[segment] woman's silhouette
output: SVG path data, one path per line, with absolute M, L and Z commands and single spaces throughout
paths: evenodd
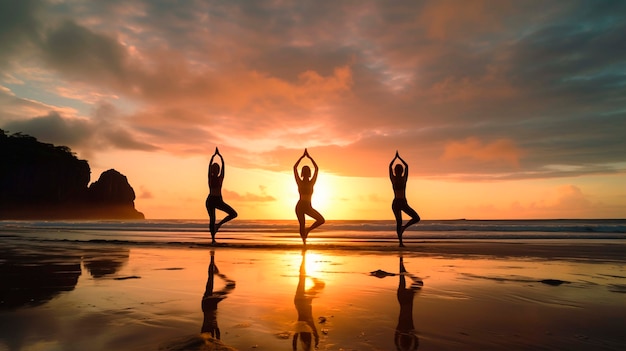
M 210 160 L 208 174 L 208 183 L 210 191 L 205 203 L 210 219 L 210 229 L 212 240 L 212 244 L 217 244 L 215 237 L 216 233 L 223 224 L 237 217 L 237 212 L 230 206 L 224 202 L 221 191 L 225 172 L 225 166 L 223 158 L 216 146 L 216 149 Z M 216 208 L 228 214 L 226 217 L 216 224 Z M 221 166 L 217 163 L 213 163 L 215 156 L 219 156 L 221 162 Z
M 300 197 L 295 209 L 299 224 L 299 231 L 304 245 L 306 245 L 306 240 L 310 232 L 324 223 L 325 221 L 324 217 L 316 210 L 311 206 L 311 200 L 314 186 L 316 182 L 318 173 L 318 167 L 316 163 L 308 153 L 306 148 L 303 154 L 294 165 L 293 168 L 294 176 L 297 184 Z M 298 175 L 298 166 L 304 157 L 308 157 L 311 161 L 314 167 L 314 172 L 311 178 L 311 169 L 307 166 L 302 166 L 301 175 Z M 309 228 L 306 228 L 305 223 L 305 214 L 316 220 Z
M 408 174 L 409 170 L 408 165 L 399 155 L 397 151 L 389 166 L 389 175 L 394 192 L 394 199 L 392 203 L 392 208 L 396 221 L 397 227 L 396 229 L 400 247 L 404 247 L 402 236 L 405 230 L 410 226 L 419 222 L 420 218 L 416 211 L 409 206 L 406 197 L 406 186 L 408 178 Z M 402 212 L 404 212 L 411 217 L 405 225 L 402 224 Z M 394 168 L 392 169 L 394 163 L 397 158 L 402 164 L 396 164 Z
M 314 277 L 311 277 L 314 285 L 305 291 L 306 277 L 306 253 L 303 249 L 301 265 L 299 272 L 299 280 L 294 298 L 294 302 L 298 315 L 298 317 L 292 342 L 292 350 L 297 351 L 298 339 L 300 340 L 303 350 L 308 351 L 312 350 L 313 345 L 317 349 L 319 342 L 319 335 L 313 319 L 312 308 L 312 300 L 322 291 L 325 286 L 324 282 Z
M 398 322 L 394 336 L 394 342 L 398 351 L 402 351 L 417 350 L 419 343 L 419 339 L 416 332 L 413 321 L 413 301 L 415 293 L 419 291 L 423 283 L 420 279 L 408 273 L 405 268 L 403 262 L 403 257 L 400 255 L 400 264 L 399 285 L 397 291 L 397 297 L 400 307 Z M 409 275 L 412 280 L 411 286 L 407 289 L 405 275 Z
M 219 272 L 214 259 L 214 251 L 211 251 L 210 263 L 208 269 L 208 278 L 205 291 L 203 295 L 201 304 L 204 317 L 201 329 L 201 333 L 210 333 L 211 336 L 217 339 L 221 339 L 221 333 L 217 321 L 217 307 L 218 303 L 225 299 L 227 294 L 231 292 L 235 287 L 235 282 Z M 218 291 L 214 292 L 214 277 L 216 273 L 225 283 L 225 287 Z

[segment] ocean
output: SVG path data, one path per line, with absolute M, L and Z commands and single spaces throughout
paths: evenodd
M 132 221 L 102 220 L 98 221 L 0 221 L 0 236 L 5 240 L 54 241 L 116 244 L 125 245 L 205 245 L 211 242 L 208 228 L 208 220 L 152 220 Z M 408 229 L 404 235 L 405 242 L 452 241 L 472 240 L 505 241 L 562 240 L 580 240 L 621 241 L 626 239 L 626 219 L 564 219 L 560 220 L 424 220 Z M 395 222 L 390 220 L 329 220 L 321 227 L 312 232 L 307 242 L 319 244 L 346 245 L 378 245 L 396 243 Z M 301 244 L 296 220 L 236 220 L 225 224 L 218 233 L 217 240 L 225 244 L 240 246 Z

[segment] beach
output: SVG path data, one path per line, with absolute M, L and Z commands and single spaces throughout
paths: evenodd
M 401 250 L 390 241 L 369 240 L 333 241 L 312 240 L 305 251 L 296 238 L 253 241 L 232 239 L 237 233 L 224 231 L 222 245 L 214 247 L 201 240 L 165 240 L 166 235 L 157 231 L 133 230 L 134 235 L 145 239 L 120 240 L 120 229 L 94 229 L 83 223 L 77 230 L 58 229 L 60 225 L 3 226 L 1 254 L 0 350 L 204 350 L 215 343 L 237 350 L 292 350 L 294 335 L 304 330 L 318 336 L 318 350 L 460 350 L 542 349 L 569 350 L 621 350 L 626 344 L 626 271 L 625 242 L 622 238 L 586 239 L 577 238 L 506 240 L 468 239 L 462 240 L 424 239 L 414 232 Z M 298 350 L 302 349 L 301 338 L 297 340 Z

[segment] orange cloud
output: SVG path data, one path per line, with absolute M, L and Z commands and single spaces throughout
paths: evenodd
M 513 141 L 508 139 L 498 139 L 490 143 L 486 143 L 475 137 L 470 137 L 462 141 L 453 141 L 446 144 L 444 153 L 442 158 L 445 160 L 451 160 L 467 158 L 482 161 L 489 161 L 504 162 L 516 167 L 519 167 L 519 160 L 523 153 L 523 151 L 517 147 Z
M 225 189 L 221 190 L 225 195 L 228 198 L 235 202 L 271 202 L 276 201 L 275 197 L 267 194 L 261 189 L 262 194 L 260 195 L 247 192 L 243 195 L 236 192 Z

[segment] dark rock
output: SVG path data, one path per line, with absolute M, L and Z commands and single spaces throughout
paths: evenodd
M 127 178 L 114 169 L 110 169 L 110 170 L 103 172 L 98 180 L 89 186 L 88 195 L 89 200 L 98 204 L 115 205 L 133 205 L 135 198 L 135 194 L 133 189 L 128 182 Z
M 539 282 L 544 284 L 554 286 L 558 286 L 564 284 L 568 284 L 571 282 L 555 279 L 542 279 L 544 280 L 540 280 Z
M 379 278 L 383 278 L 389 276 L 394 276 L 397 274 L 387 272 L 379 269 L 378 270 L 370 272 L 370 275 Z
M 87 199 L 94 207 L 99 209 L 99 212 L 106 215 L 111 218 L 143 219 L 144 217 L 142 213 L 135 210 L 134 206 L 135 194 L 134 190 L 129 183 L 126 176 L 113 169 L 111 169 L 102 173 L 99 179 L 95 182 L 91 184 L 87 192 Z
M 114 219 L 144 219 L 143 214 L 135 210 L 134 205 L 135 194 L 126 177 L 114 170 L 105 171 L 98 181 L 88 187 L 91 171 L 87 161 L 78 159 L 74 153 L 66 146 L 60 146 L 39 142 L 36 138 L 19 133 L 8 135 L 0 128 L 0 219 L 95 219 L 99 218 Z

